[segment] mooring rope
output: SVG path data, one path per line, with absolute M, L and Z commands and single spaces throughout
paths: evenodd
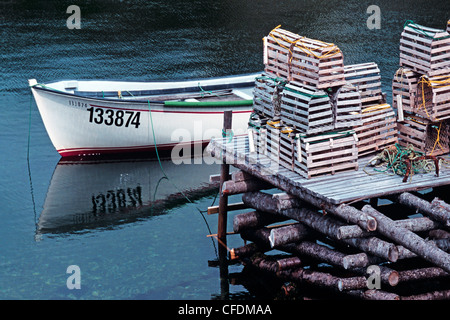
M 196 206 L 194 202 L 168 177 L 162 165 L 157 146 L 156 138 L 156 134 L 155 134 L 153 122 L 151 109 L 150 100 L 148 100 L 147 99 L 150 118 L 150 124 L 152 129 L 153 139 L 155 150 L 155 151 L 160 168 L 163 174 L 172 185 L 190 204 L 194 205 L 202 217 L 207 227 L 209 234 L 211 234 L 212 233 L 209 225 L 204 215 L 202 210 Z M 216 247 L 214 241 L 212 241 L 216 255 L 217 256 L 218 256 Z
M 33 103 L 33 97 L 32 93 L 30 93 L 29 114 L 28 134 L 27 153 L 27 163 L 29 179 L 31 196 L 34 215 L 35 224 L 36 228 L 38 223 L 37 220 L 36 204 L 35 200 L 34 195 L 34 190 L 32 182 L 31 168 L 30 163 L 30 151 L 31 131 L 32 107 Z

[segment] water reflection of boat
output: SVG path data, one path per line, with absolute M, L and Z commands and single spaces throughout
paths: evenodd
M 37 233 L 55 233 L 78 232 L 91 229 L 132 222 L 144 218 L 165 213 L 172 208 L 188 203 L 184 195 L 193 200 L 209 195 L 215 195 L 218 186 L 209 182 L 209 176 L 218 172 L 217 164 L 184 164 L 176 165 L 170 160 L 161 161 L 163 171 L 157 159 L 135 159 L 131 160 L 118 159 L 114 160 L 81 161 L 72 161 L 60 160 L 54 171 L 37 225 Z

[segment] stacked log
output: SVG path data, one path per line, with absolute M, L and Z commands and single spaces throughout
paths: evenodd
M 416 150 L 428 155 L 439 155 L 448 152 L 448 122 L 450 118 L 450 58 L 450 35 L 448 31 L 430 28 L 416 24 L 408 20 L 401 35 L 400 46 L 400 67 L 395 74 L 392 82 L 393 100 L 393 106 L 397 110 L 399 138 L 399 144 L 404 145 L 411 144 Z
M 259 191 L 244 192 L 241 199 L 245 205 L 253 210 L 235 215 L 233 224 L 234 232 L 240 235 L 247 243 L 241 247 L 231 248 L 230 258 L 262 271 L 274 277 L 301 285 L 309 285 L 332 292 L 362 299 L 400 300 L 435 299 L 449 299 L 450 251 L 450 232 L 446 231 L 450 229 L 450 205 L 437 198 L 430 202 L 409 193 L 403 193 L 392 199 L 399 204 L 412 209 L 413 213 L 420 212 L 423 216 L 410 217 L 394 220 L 387 215 L 367 204 L 360 209 L 350 205 L 342 204 L 338 206 L 320 202 L 310 198 L 300 198 L 284 193 L 271 194 Z M 428 283 L 436 279 L 440 281 L 427 292 L 411 289 L 415 284 Z M 273 259 L 272 250 L 285 252 L 282 259 Z M 325 273 L 321 268 L 324 264 L 328 265 Z

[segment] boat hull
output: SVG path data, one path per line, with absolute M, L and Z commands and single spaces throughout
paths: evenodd
M 231 105 L 216 103 L 207 104 L 186 103 L 174 104 L 153 103 L 150 98 L 146 101 L 97 98 L 85 97 L 36 85 L 31 87 L 33 94 L 47 132 L 55 148 L 62 157 L 76 157 L 99 156 L 107 154 L 113 154 L 143 152 L 151 152 L 155 150 L 172 150 L 177 146 L 206 145 L 210 139 L 222 136 L 223 116 L 225 110 L 233 110 L 233 135 L 245 134 L 251 110 L 248 100 L 236 101 Z

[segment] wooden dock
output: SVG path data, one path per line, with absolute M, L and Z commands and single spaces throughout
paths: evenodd
M 342 51 L 333 44 L 306 38 L 276 26 L 264 40 L 264 74 L 256 79 L 253 113 L 250 118 L 248 136 L 233 137 L 231 133 L 231 111 L 224 114 L 223 138 L 210 141 L 206 151 L 221 161 L 219 218 L 217 238 L 223 252 L 226 247 L 230 257 L 255 268 L 301 285 L 307 284 L 326 288 L 360 298 L 389 300 L 450 299 L 450 205 L 438 197 L 426 200 L 420 191 L 450 185 L 449 130 L 450 108 L 450 63 L 442 58 L 450 49 L 450 35 L 445 31 L 424 27 L 409 21 L 404 26 L 400 47 L 400 68 L 395 74 L 392 85 L 395 110 L 391 109 L 381 89 L 380 68 L 373 62 L 344 66 Z M 227 212 L 243 206 L 254 210 L 233 216 L 233 231 L 251 244 L 231 249 L 227 247 Z M 273 256 L 260 256 L 274 248 L 292 255 L 274 260 Z M 424 281 L 428 288 L 404 290 L 405 284 Z M 398 207 L 390 211 L 384 206 L 378 206 L 378 198 L 385 198 Z M 227 205 L 230 194 L 242 194 L 242 203 Z M 319 268 L 322 263 L 332 266 L 328 273 Z M 282 190 L 276 194 L 260 191 L 274 188 Z M 221 280 L 227 279 L 226 268 L 221 268 Z M 229 175 L 229 165 L 241 170 Z M 437 51 L 447 52 L 438 58 L 434 56 Z M 276 223 L 294 219 L 289 225 Z M 430 62 L 424 68 L 421 60 Z M 438 285 L 430 287 L 434 280 Z M 387 163 L 379 166 L 375 162 Z
M 367 167 L 370 157 L 359 160 L 358 170 L 349 171 L 307 179 L 286 168 L 264 155 L 251 152 L 248 135 L 212 140 L 206 150 L 213 156 L 224 161 L 222 170 L 230 164 L 240 170 L 232 174 L 222 171 L 221 182 L 218 236 L 219 244 L 227 250 L 227 258 L 221 258 L 221 288 L 227 288 L 227 265 L 232 260 L 239 261 L 247 266 L 300 286 L 307 285 L 359 299 L 392 300 L 423 300 L 450 299 L 450 205 L 436 198 L 431 203 L 417 196 L 416 191 L 450 184 L 450 168 L 441 165 L 438 177 L 435 172 L 413 175 L 406 183 L 401 176 L 375 172 L 371 167 Z M 251 211 L 235 215 L 233 221 L 233 231 L 249 243 L 237 248 L 227 248 L 226 212 L 247 207 Z M 409 211 L 403 218 L 391 217 L 380 212 L 375 202 L 362 200 L 381 198 L 388 197 Z M 227 204 L 230 194 L 242 194 L 243 204 Z M 283 251 L 289 255 L 276 258 L 272 255 L 263 255 L 274 249 Z M 417 282 L 431 284 L 431 289 L 412 289 Z M 271 194 L 260 191 L 272 188 L 279 189 L 281 193 Z M 318 266 L 325 264 L 333 267 L 324 271 Z M 448 161 L 448 154 L 442 157 Z M 417 218 L 417 213 L 424 214 Z
M 230 141 L 228 138 L 212 140 L 206 150 L 216 157 L 220 157 L 229 164 L 253 175 L 259 179 L 267 182 L 288 193 L 302 197 L 308 194 L 324 201 L 335 205 L 396 194 L 404 192 L 416 191 L 450 184 L 450 167 L 441 166 L 438 177 L 433 173 L 413 175 L 407 182 L 402 183 L 402 177 L 375 171 L 367 165 L 373 155 L 359 160 L 358 170 L 339 173 L 332 175 L 326 175 L 309 179 L 303 178 L 298 174 L 280 165 L 265 155 L 250 152 L 248 136 L 239 136 Z M 442 159 L 449 160 L 449 155 L 444 155 Z

